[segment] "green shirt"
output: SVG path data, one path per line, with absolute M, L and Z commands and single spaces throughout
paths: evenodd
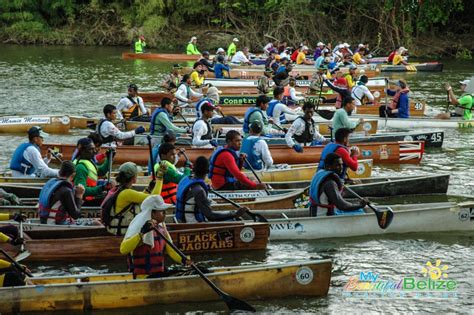
M 74 178 L 74 185 L 82 184 L 85 188 L 84 197 L 91 196 L 99 196 L 102 194 L 103 190 L 102 186 L 88 187 L 86 183 L 89 171 L 85 165 L 79 162 L 76 166 L 76 174 Z M 102 176 L 106 175 L 109 169 L 108 158 L 104 162 L 97 167 L 97 175 Z
M 351 129 L 355 128 L 358 124 L 358 122 L 350 120 L 348 115 L 344 108 L 341 108 L 336 111 L 332 120 L 333 133 L 333 137 L 334 137 L 337 130 L 341 128 L 346 128 Z
M 227 55 L 230 57 L 234 55 L 236 53 L 237 49 L 237 48 L 234 42 L 233 42 L 228 46 Z
M 157 116 L 154 122 L 155 124 L 155 133 L 153 134 L 159 134 L 157 135 L 164 134 L 167 130 L 171 130 L 175 133 L 186 133 L 186 129 L 184 128 L 179 127 L 175 125 L 169 120 L 168 115 L 164 112 L 160 112 Z M 164 132 L 160 132 L 157 130 L 162 130 L 164 126 Z
M 189 167 L 185 167 L 183 173 L 179 172 L 173 164 L 168 161 L 166 161 L 168 166 L 166 173 L 164 174 L 163 183 L 166 184 L 170 182 L 177 184 L 181 181 L 181 179 L 192 174 L 191 170 Z M 155 172 L 157 172 L 159 168 L 159 163 L 155 164 Z
M 472 112 L 473 98 L 471 94 L 464 94 L 458 99 L 459 105 L 460 107 L 461 105 L 464 109 L 463 116 L 463 120 L 471 120 L 472 118 Z
M 199 55 L 201 54 L 197 48 L 193 43 L 189 43 L 187 46 L 186 50 L 186 54 L 189 55 Z

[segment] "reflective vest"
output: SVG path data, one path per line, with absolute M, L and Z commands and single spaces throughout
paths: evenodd
M 130 108 L 122 110 L 123 117 L 127 120 L 139 116 L 145 113 L 141 113 L 139 104 L 138 103 L 138 97 L 136 102 L 132 97 L 128 96 L 127 97 L 123 97 L 129 100 L 132 104 L 132 105 Z
M 263 118 L 263 113 L 261 109 L 258 107 L 250 107 L 246 112 L 244 117 L 243 128 L 244 133 L 248 133 L 249 132 L 250 118 L 255 112 L 259 112 L 262 116 Z
M 210 165 L 208 178 L 209 176 L 210 180 L 213 176 L 221 176 L 225 178 L 225 182 L 228 183 L 232 183 L 236 181 L 236 180 L 233 176 L 227 169 L 227 168 L 216 165 L 215 164 L 216 161 L 220 153 L 226 151 L 231 153 L 237 165 L 241 164 L 240 163 L 240 158 L 237 154 L 237 152 L 232 149 L 225 147 L 220 147 L 216 150 L 215 150 L 210 159 Z
M 101 119 L 98 125 L 97 126 L 96 132 L 99 136 L 103 144 L 105 144 L 113 142 L 116 140 L 114 136 L 110 135 L 106 137 L 103 136 L 100 131 L 103 123 L 109 120 L 105 119 Z
M 315 130 L 314 122 L 311 118 L 311 122 L 307 122 L 302 116 L 300 116 L 295 119 L 300 119 L 304 121 L 305 125 L 305 129 L 301 135 L 298 135 L 294 134 L 293 137 L 297 142 L 305 145 L 309 144 L 313 141 Z
M 343 187 L 341 182 L 334 171 L 322 170 L 318 170 L 311 182 L 309 191 L 310 199 L 311 204 L 315 206 L 324 208 L 328 209 L 327 216 L 334 215 L 335 204 L 321 204 L 320 200 L 321 190 L 320 192 L 321 185 L 328 177 L 332 177 L 338 185 L 338 187 L 341 191 Z
M 41 191 L 39 197 L 39 203 L 38 214 L 41 219 L 47 219 L 46 224 L 61 224 L 70 219 L 68 213 L 61 206 L 61 202 L 59 199 L 53 206 L 51 203 L 52 198 L 57 189 L 62 186 L 66 186 L 71 192 L 74 186 L 69 182 L 63 179 L 57 178 L 51 178 L 46 182 Z
M 269 105 L 266 111 L 268 116 L 269 117 L 273 117 L 274 110 L 275 108 L 280 102 L 279 100 L 273 100 L 269 102 Z M 285 114 L 282 112 L 281 111 L 279 118 L 280 123 L 285 123 L 286 121 Z
M 149 275 L 162 272 L 164 271 L 164 255 L 166 247 L 166 242 L 157 232 L 153 230 L 154 240 L 154 246 L 152 247 L 147 244 L 143 244 L 137 247 L 128 257 L 128 261 L 129 271 L 136 275 Z M 163 235 L 167 235 L 166 234 L 165 230 L 158 224 L 157 228 Z
M 209 122 L 202 119 L 198 119 L 193 123 L 192 130 L 194 130 L 194 125 L 197 121 L 201 120 L 204 121 L 207 127 L 207 133 L 205 135 L 201 136 L 200 140 L 211 140 L 212 138 L 212 130 L 211 126 Z M 194 133 L 193 131 L 192 137 L 194 138 Z
M 27 142 L 28 143 L 24 143 L 17 147 L 17 148 L 14 152 L 12 158 L 10 162 L 10 169 L 29 175 L 33 174 L 36 170 L 34 166 L 28 161 L 24 158 L 24 154 L 25 150 L 31 146 L 33 146 L 39 151 L 40 151 L 39 147 L 33 143 Z
M 107 231 L 115 235 L 119 236 L 123 235 L 126 230 L 133 219 L 139 211 L 139 205 L 132 203 L 123 208 L 118 214 L 115 210 L 116 206 L 116 202 L 121 192 L 126 189 L 121 186 L 116 186 L 108 192 L 101 205 L 102 217 L 102 223 L 107 227 Z M 103 219 L 107 216 L 104 216 L 105 212 L 108 212 L 107 220 Z
M 162 196 L 165 203 L 176 204 L 176 197 L 177 189 L 178 185 L 176 183 L 172 182 L 164 182 L 162 187 L 161 196 Z M 168 161 L 167 160 L 168 168 L 168 169 L 172 169 L 176 171 L 176 169 L 175 165 L 174 165 Z M 156 173 L 157 173 L 159 168 L 159 164 L 157 162 L 154 167 L 155 174 Z
M 153 135 L 156 133 L 162 133 L 166 132 L 166 128 L 160 121 L 156 121 L 159 114 L 163 112 L 167 115 L 169 120 L 173 122 L 173 117 L 168 112 L 165 108 L 157 108 L 153 113 L 151 118 L 150 129 L 150 134 Z
M 196 221 L 201 222 L 205 222 L 206 220 L 205 216 L 201 213 L 194 203 L 190 202 L 195 198 L 192 198 L 186 202 L 187 194 L 192 186 L 197 185 L 201 185 L 205 191 L 207 196 L 208 190 L 208 186 L 203 179 L 200 179 L 189 176 L 185 176 L 180 182 L 178 186 L 177 193 L 176 197 L 177 197 L 175 217 L 178 221 L 182 223 L 186 223 L 186 213 L 190 213 L 194 214 Z
M 144 48 L 146 47 L 146 43 L 141 41 L 141 39 L 139 39 L 139 40 L 135 42 L 135 53 L 143 53 Z
M 88 160 L 82 159 L 78 159 L 80 160 L 74 160 L 73 162 L 76 166 L 80 164 L 84 165 L 87 169 L 88 170 L 88 174 L 86 180 L 86 186 L 89 187 L 96 187 L 98 178 L 97 168 L 96 164 Z M 89 200 L 93 200 L 96 198 L 93 196 L 88 196 L 84 197 L 84 200 L 91 201 Z
M 318 171 L 321 170 L 325 169 L 325 163 L 324 161 L 328 154 L 333 153 L 339 148 L 343 148 L 348 151 L 347 147 L 340 144 L 334 143 L 328 143 L 324 148 L 321 154 L 320 161 L 318 167 Z M 344 163 L 343 169 L 342 178 L 345 176 L 347 168 L 347 167 Z
M 257 142 L 262 138 L 259 137 L 249 136 L 244 139 L 241 147 L 240 152 L 247 154 L 247 160 L 250 164 L 253 169 L 257 170 L 261 170 L 263 167 L 263 163 L 261 158 L 257 153 L 254 147 Z M 244 167 L 247 169 L 251 169 L 247 163 L 248 162 L 244 162 Z

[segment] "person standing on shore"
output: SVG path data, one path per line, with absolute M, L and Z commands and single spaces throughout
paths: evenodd
M 197 48 L 196 44 L 197 42 L 197 37 L 193 36 L 190 40 L 187 46 L 186 50 L 186 54 L 189 55 L 201 55 L 201 54 Z

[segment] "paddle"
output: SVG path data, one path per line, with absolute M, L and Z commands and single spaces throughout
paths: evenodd
M 151 139 L 152 139 L 150 135 L 147 135 L 148 146 L 149 152 L 149 156 L 151 163 L 151 170 L 152 180 L 155 181 L 156 179 L 154 168 L 155 162 L 153 157 L 152 148 Z
M 107 177 L 107 183 L 110 183 L 111 181 L 112 166 L 113 162 L 113 150 L 111 147 L 109 150 L 109 169 Z
M 244 160 L 250 169 L 253 174 L 256 178 L 259 183 L 263 183 L 262 182 L 259 176 L 258 176 L 256 172 L 245 156 L 244 159 Z M 271 195 L 267 188 L 265 188 L 265 190 L 267 194 L 267 195 Z
M 381 229 L 386 229 L 391 223 L 393 219 L 394 215 L 393 211 L 391 209 L 385 210 L 382 211 L 376 208 L 369 202 L 368 201 L 367 206 L 373 210 L 377 218 L 378 224 Z M 348 186 L 344 185 L 344 188 L 356 197 L 361 200 L 365 200 L 363 198 L 351 189 Z
M 386 130 L 388 119 L 388 87 L 388 79 L 385 78 L 385 87 L 386 91 L 385 96 L 385 119 L 384 130 Z
M 52 156 L 61 163 L 63 162 L 63 161 L 55 151 L 50 148 L 48 148 L 48 152 L 51 153 Z
M 231 204 L 238 209 L 242 208 L 239 204 L 230 199 L 229 199 L 216 191 L 212 189 L 208 189 L 217 196 Z M 256 222 L 268 222 L 268 220 L 266 218 L 259 214 L 250 212 L 250 211 L 245 212 Z
M 191 263 L 191 266 L 206 283 L 213 289 L 226 304 L 230 311 L 237 311 L 256 312 L 255 308 L 243 301 L 231 296 L 220 289 L 193 263 Z M 182 259 L 188 259 L 182 251 L 178 249 L 178 247 L 161 233 L 158 229 L 154 227 L 154 229 L 165 241 L 169 246 L 173 248 L 175 252 L 179 254 Z
M 178 111 L 178 115 L 183 119 L 189 129 L 191 130 L 191 126 L 190 125 L 187 121 L 185 117 L 182 115 L 181 111 Z
M 321 102 L 322 91 L 324 80 L 321 75 L 321 81 L 319 94 L 315 111 L 317 113 L 323 118 L 327 120 L 331 120 L 332 119 L 334 115 L 334 111 L 328 110 L 319 110 L 320 100 Z
M 28 276 L 32 278 L 34 277 L 25 267 L 21 265 L 14 259 L 2 249 L 0 247 L 0 252 L 12 263 L 15 268 L 17 268 L 20 272 L 24 273 Z

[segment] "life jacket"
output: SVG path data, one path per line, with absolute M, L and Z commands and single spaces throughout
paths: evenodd
M 177 189 L 178 185 L 176 183 L 172 182 L 164 182 L 162 186 L 161 196 L 162 196 L 165 203 L 176 204 L 176 197 Z M 168 169 L 172 168 L 172 169 L 176 170 L 176 166 L 169 162 L 167 162 L 168 166 Z M 155 174 L 156 173 L 157 173 L 159 168 L 159 164 L 157 162 L 154 167 Z
M 297 61 L 297 57 L 299 53 L 299 49 L 296 49 L 291 55 L 290 60 L 291 58 L 291 61 L 295 62 Z
M 201 109 L 202 105 L 206 103 L 211 103 L 209 104 L 213 105 L 213 103 L 211 99 L 207 98 L 204 98 L 202 99 L 196 103 L 195 107 L 196 113 L 197 118 L 200 119 L 202 117 L 202 113 Z
M 309 144 L 313 141 L 315 129 L 314 122 L 311 118 L 311 122 L 307 122 L 302 116 L 300 116 L 295 119 L 300 119 L 304 121 L 305 125 L 305 128 L 302 134 L 298 135 L 294 134 L 293 137 L 297 142 L 305 145 Z
M 195 203 L 186 202 L 188 192 L 191 187 L 195 185 L 201 185 L 207 194 L 208 192 L 208 186 L 204 180 L 195 178 L 190 176 L 186 176 L 179 182 L 177 191 L 176 200 L 176 207 L 175 218 L 179 221 L 177 222 L 186 223 L 186 213 L 193 213 L 195 218 L 197 222 L 203 222 L 207 221 L 205 217 L 199 210 L 195 205 Z M 187 205 L 192 207 L 192 211 L 187 210 L 186 207 Z
M 102 224 L 104 224 L 107 230 L 114 235 L 121 236 L 126 230 L 133 219 L 138 212 L 137 209 L 138 205 L 133 203 L 132 203 L 125 207 L 118 213 L 115 212 L 116 203 L 119 195 L 122 191 L 126 189 L 124 186 L 116 186 L 109 191 L 101 204 L 101 218 Z
M 257 155 L 255 150 L 254 147 L 257 142 L 262 138 L 258 137 L 251 137 L 249 136 L 244 139 L 241 146 L 240 152 L 247 154 L 247 160 L 250 164 L 251 167 L 256 170 L 261 170 L 263 167 L 263 163 L 261 157 Z M 248 162 L 244 162 L 244 167 L 247 169 L 251 169 L 247 163 Z
M 323 150 L 321 154 L 320 161 L 318 165 L 318 171 L 324 169 L 325 167 L 325 163 L 324 161 L 328 154 L 333 153 L 339 148 L 343 148 L 346 150 L 348 150 L 346 146 L 332 142 L 326 145 Z M 341 178 L 346 174 L 347 167 L 344 162 L 342 177 Z
M 34 166 L 28 161 L 24 158 L 24 154 L 25 150 L 31 146 L 33 146 L 39 151 L 40 151 L 38 146 L 32 143 L 28 142 L 24 143 L 17 147 L 17 148 L 14 152 L 12 158 L 10 162 L 10 169 L 20 172 L 24 174 L 29 175 L 33 174 L 36 170 Z
M 269 102 L 269 105 L 266 111 L 268 116 L 271 117 L 273 117 L 273 113 L 276 105 L 280 103 L 280 101 L 278 100 L 273 100 Z M 284 113 L 282 112 L 281 112 L 279 117 L 279 121 L 280 123 L 284 123 L 286 122 L 286 118 Z
M 101 119 L 98 125 L 97 126 L 96 132 L 99 136 L 103 144 L 105 144 L 113 142 L 116 140 L 114 136 L 110 135 L 106 137 L 104 137 L 100 131 L 103 123 L 107 121 L 107 119 Z
M 388 64 L 389 63 L 392 63 L 397 51 L 395 50 L 391 52 L 387 59 Z
M 149 160 L 148 163 L 148 172 L 150 175 L 155 164 L 160 162 L 159 152 L 159 148 L 161 144 L 156 144 L 152 149 L 152 156 L 153 160 Z
M 310 199 L 311 204 L 318 207 L 327 208 L 327 215 L 330 216 L 336 214 L 334 213 L 335 205 L 333 204 L 321 204 L 320 197 L 321 193 L 320 188 L 321 184 L 329 177 L 333 177 L 337 183 L 340 190 L 342 190 L 343 186 L 341 182 L 338 178 L 334 171 L 329 171 L 324 169 L 322 170 L 318 170 L 311 182 L 309 191 Z
M 207 127 L 207 131 L 208 130 L 206 134 L 202 136 L 200 140 L 211 140 L 212 138 L 212 130 L 211 126 L 209 122 L 202 119 L 198 119 L 193 123 L 192 130 L 194 130 L 194 126 L 196 123 L 196 122 L 201 120 L 204 121 Z M 194 132 L 192 135 L 193 139 L 194 137 Z
M 267 94 L 269 91 L 269 78 L 265 76 L 263 76 L 258 79 L 257 88 L 260 94 Z
M 286 85 L 284 88 L 283 99 L 282 98 L 282 103 L 288 106 L 292 106 L 296 105 L 296 102 L 292 99 L 290 89 L 291 89 L 290 85 Z
M 220 153 L 226 151 L 231 153 L 237 165 L 241 164 L 240 163 L 240 158 L 237 154 L 237 152 L 232 149 L 225 147 L 220 147 L 216 150 L 215 150 L 210 159 L 210 163 L 209 174 L 208 176 L 210 179 L 215 175 L 224 177 L 226 183 L 232 183 L 236 181 L 236 180 L 233 176 L 227 169 L 227 168 L 216 165 L 215 164 L 216 161 Z
M 252 107 L 248 109 L 245 114 L 243 124 L 243 129 L 244 133 L 249 133 L 250 122 L 250 118 L 255 112 L 259 112 L 262 116 L 263 118 L 263 111 L 258 107 Z
M 157 232 L 153 230 L 154 242 L 154 246 L 152 247 L 147 244 L 143 244 L 137 247 L 128 257 L 128 261 L 129 271 L 136 275 L 149 275 L 159 273 L 164 271 L 164 254 L 166 247 L 166 242 Z M 165 230 L 158 224 L 157 228 L 163 235 L 167 235 L 166 234 Z
M 284 88 L 284 91 L 283 96 L 285 97 L 289 97 L 291 96 L 290 91 L 290 85 L 286 85 Z
M 286 66 L 284 65 L 280 65 L 277 70 L 276 69 L 275 75 L 280 73 L 286 70 Z
M 74 160 L 73 162 L 76 166 L 80 164 L 84 165 L 87 169 L 88 173 L 86 181 L 86 186 L 89 187 L 97 187 L 98 173 L 96 164 L 89 160 L 84 159 L 80 159 L 78 160 Z
M 132 104 L 132 106 L 131 108 L 122 110 L 123 117 L 127 120 L 141 115 L 146 113 L 141 113 L 139 104 L 138 103 L 138 97 L 136 102 L 132 97 L 128 96 L 127 96 L 123 98 L 127 98 Z
M 154 135 L 156 130 L 157 133 L 162 133 L 166 132 L 166 127 L 160 122 L 155 122 L 158 115 L 162 112 L 166 113 L 167 116 L 170 121 L 173 121 L 173 117 L 169 114 L 167 110 L 163 108 L 157 108 L 153 113 L 150 122 L 150 135 Z
M 359 85 L 354 86 L 352 90 L 351 95 L 354 99 L 355 98 L 360 101 L 361 105 L 364 105 L 365 103 L 366 97 L 365 93 L 361 96 L 363 97 L 359 97 L 355 92 L 355 91 L 359 90 L 361 85 L 357 84 Z M 363 86 L 365 86 L 364 84 Z
M 68 213 L 60 206 L 62 205 L 59 199 L 55 204 L 51 204 L 51 201 L 54 194 L 60 186 L 65 186 L 72 191 L 73 187 L 71 183 L 63 179 L 57 178 L 51 178 L 46 182 L 41 191 L 39 197 L 39 203 L 38 214 L 41 219 L 47 219 L 47 224 L 61 224 L 65 221 L 70 219 Z

